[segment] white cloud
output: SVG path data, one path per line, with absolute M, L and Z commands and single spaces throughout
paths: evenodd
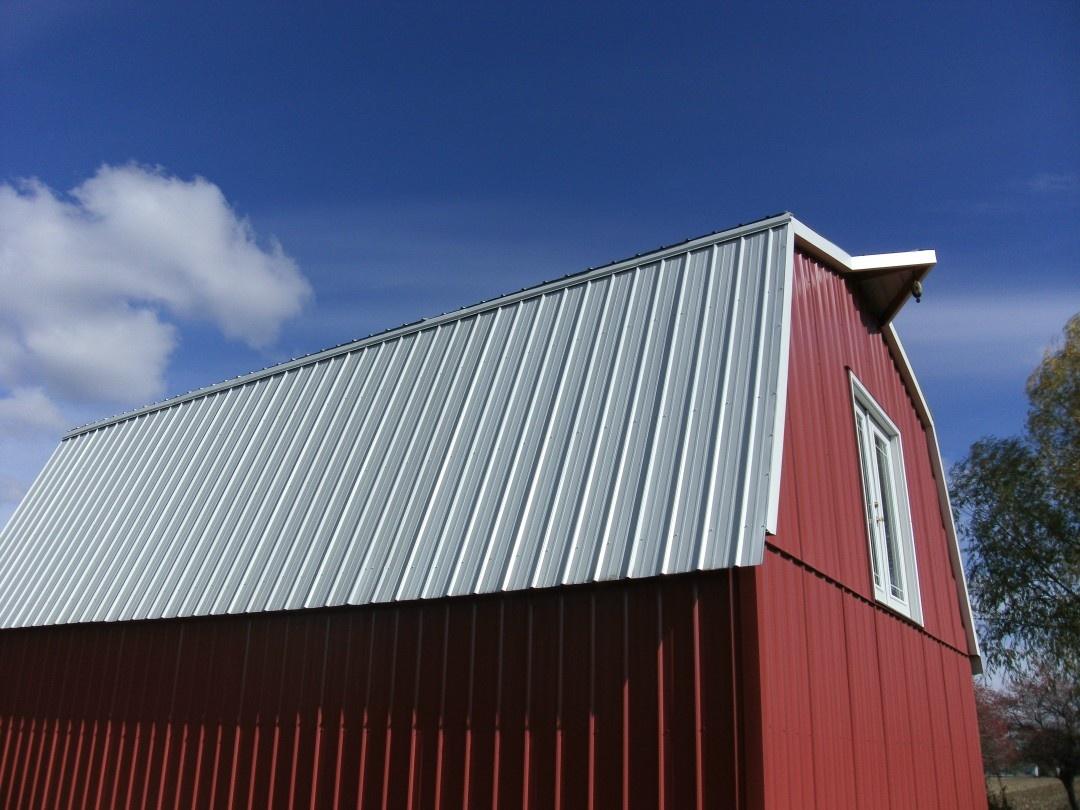
M 25 436 L 30 433 L 45 432 L 54 432 L 64 427 L 65 421 L 59 410 L 48 398 L 40 388 L 16 388 L 10 396 L 0 397 L 0 437 L 11 436 Z
M 127 407 L 147 402 L 164 394 L 167 365 L 185 326 L 196 320 L 210 323 L 227 337 L 258 348 L 274 340 L 284 320 L 298 314 L 312 292 L 296 264 L 276 242 L 259 242 L 248 222 L 237 215 L 216 185 L 202 178 L 182 180 L 154 169 L 132 165 L 105 167 L 64 195 L 35 180 L 0 184 L 0 527 L 48 455 L 62 429 L 101 414 L 102 404 Z
M 118 167 L 104 166 L 65 196 L 34 180 L 0 186 L 0 340 L 0 390 L 38 385 L 47 395 L 77 401 L 139 402 L 162 394 L 167 361 L 179 338 L 176 320 L 208 319 L 228 337 L 258 347 L 274 340 L 283 321 L 299 313 L 312 291 L 296 265 L 277 243 L 259 244 L 249 224 L 234 213 L 218 186 L 204 179 L 183 180 L 152 169 L 131 165 Z
M 1013 379 L 1025 380 L 1041 359 L 1046 348 L 1059 339 L 1066 321 L 1080 309 L 1080 292 L 1070 289 L 1014 294 L 1003 292 L 986 292 L 958 295 L 935 296 L 932 290 L 920 304 L 908 302 L 898 319 L 898 330 L 905 344 L 910 350 L 921 375 L 940 375 L 955 378 L 994 381 Z

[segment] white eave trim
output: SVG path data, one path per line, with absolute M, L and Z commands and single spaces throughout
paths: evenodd
M 852 256 L 845 251 L 807 226 L 796 218 L 792 218 L 792 225 L 795 236 L 795 245 L 841 269 L 847 271 L 851 269 Z
M 883 270 L 929 268 L 936 264 L 937 259 L 935 250 L 915 250 L 903 252 L 864 255 L 851 257 L 849 269 L 853 272 L 869 272 Z
M 856 272 L 861 273 L 877 271 L 909 269 L 928 269 L 937 263 L 937 259 L 935 250 L 916 250 L 899 252 L 853 256 L 816 232 L 797 219 L 791 218 L 797 246 L 818 257 L 824 259 L 843 272 Z

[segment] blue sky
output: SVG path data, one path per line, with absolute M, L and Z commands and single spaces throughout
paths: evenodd
M 1016 433 L 1023 423 L 1025 377 L 1080 302 L 1080 6 L 1074 2 L 1018 4 L 897 4 L 517 5 L 368 4 L 361 8 L 264 4 L 7 3 L 0 5 L 0 285 L 0 446 L 0 522 L 68 426 L 578 269 L 786 209 L 853 254 L 934 247 L 940 257 L 921 305 L 909 304 L 898 324 L 935 413 L 946 459 L 957 460 L 978 435 Z M 206 267 L 246 267 L 223 288 Z M 140 233 L 140 199 L 162 214 Z M 170 213 L 205 226 L 172 229 Z

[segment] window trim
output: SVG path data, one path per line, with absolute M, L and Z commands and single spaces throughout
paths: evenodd
M 852 398 L 852 418 L 860 480 L 861 498 L 869 554 L 870 578 L 876 601 L 922 626 L 923 618 L 914 535 L 901 432 L 853 372 L 849 369 Z M 885 536 L 875 533 L 872 522 L 875 517 L 867 510 L 874 487 L 866 478 L 871 469 L 880 472 L 880 467 L 873 457 L 867 458 L 866 451 L 874 449 L 864 445 L 860 423 L 860 414 L 865 415 L 873 436 L 875 432 L 888 442 L 887 450 L 889 458 L 888 481 L 892 486 L 891 503 L 895 517 L 893 522 L 902 563 L 900 567 L 903 596 L 899 598 L 890 591 L 890 573 Z M 881 582 L 877 581 L 874 569 L 874 558 L 881 560 Z

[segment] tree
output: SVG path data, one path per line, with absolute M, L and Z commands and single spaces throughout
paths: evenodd
M 980 744 L 985 772 L 1000 779 L 1003 774 L 1019 763 L 1019 753 L 1012 732 L 1011 702 L 1008 694 L 996 690 L 982 683 L 975 683 L 975 699 L 980 738 Z
M 1020 758 L 1039 765 L 1046 773 L 1056 775 L 1063 784 L 1072 810 L 1079 810 L 1074 781 L 1080 772 L 1080 683 L 1073 674 L 1056 665 L 1032 667 L 1027 671 L 1012 678 L 1005 702 L 1008 723 L 1017 741 Z
M 983 438 L 973 444 L 967 457 L 952 468 L 950 477 L 959 526 L 967 554 L 970 591 L 988 666 L 1023 675 L 1030 661 L 1054 662 L 1074 684 L 1080 679 L 1080 316 L 1075 314 L 1066 324 L 1063 345 L 1047 354 L 1026 384 L 1029 404 L 1026 433 L 1018 438 Z

